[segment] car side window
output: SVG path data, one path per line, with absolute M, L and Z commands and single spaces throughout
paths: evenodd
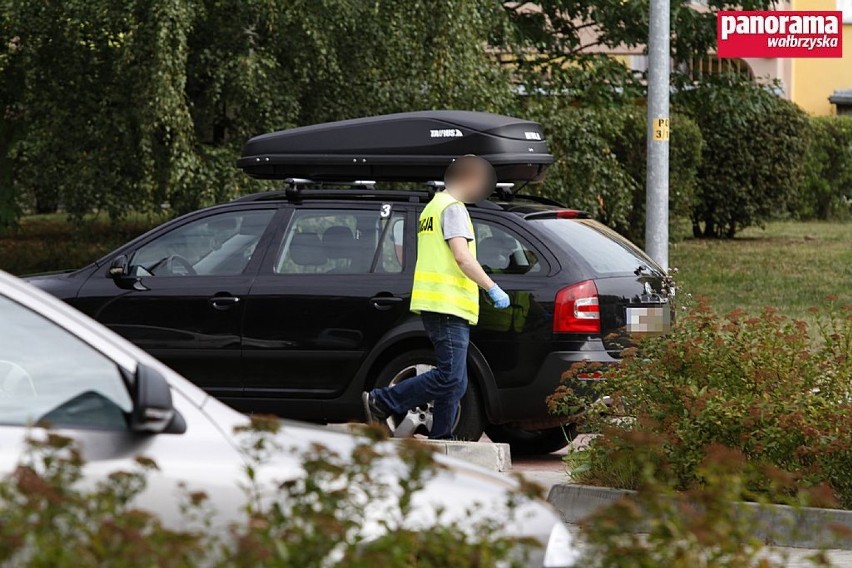
M 372 271 L 390 273 L 402 271 L 403 261 L 404 220 L 400 212 L 385 216 L 377 210 L 296 210 L 280 244 L 274 266 L 274 271 L 279 274 L 366 274 Z
M 537 254 L 520 238 L 502 226 L 478 219 L 473 219 L 474 227 L 477 244 L 477 259 L 488 274 L 539 274 L 543 269 Z
M 0 423 L 17 426 L 43 424 L 59 427 L 91 429 L 122 430 L 127 428 L 126 415 L 132 411 L 132 400 L 117 365 L 105 356 L 61 327 L 4 296 L 0 296 L 0 372 Z
M 131 275 L 140 276 L 238 275 L 243 272 L 251 259 L 260 240 L 275 213 L 273 209 L 232 211 L 216 214 L 183 225 L 156 238 L 139 249 L 131 258 Z

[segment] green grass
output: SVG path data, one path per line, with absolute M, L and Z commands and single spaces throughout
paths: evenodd
M 723 313 L 738 308 L 753 312 L 770 305 L 790 317 L 807 318 L 807 308 L 823 304 L 828 296 L 838 296 L 846 302 L 852 301 L 852 223 L 802 222 L 772 222 L 765 229 L 749 228 L 732 240 L 686 240 L 672 245 L 670 252 L 670 265 L 679 269 L 676 278 L 683 292 L 708 296 L 712 305 Z

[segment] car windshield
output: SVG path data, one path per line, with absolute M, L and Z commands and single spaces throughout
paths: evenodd
M 572 249 L 600 276 L 612 276 L 630 274 L 635 274 L 637 270 L 652 273 L 663 274 L 662 269 L 641 250 L 619 234 L 599 222 L 589 219 L 536 219 L 533 223 L 558 242 Z
M 58 325 L 8 298 L 0 295 L 0 378 L 0 424 L 22 426 L 43 422 L 57 426 L 104 429 L 125 429 L 125 415 L 132 410 L 132 402 L 117 366 L 103 355 Z

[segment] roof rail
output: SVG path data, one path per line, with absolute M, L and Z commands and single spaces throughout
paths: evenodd
M 255 202 L 279 200 L 285 200 L 298 203 L 306 199 L 338 199 L 355 198 L 394 201 L 403 201 L 424 203 L 429 201 L 436 191 L 443 189 L 445 185 L 443 181 L 435 180 L 425 182 L 426 189 L 422 190 L 376 189 L 374 180 L 360 180 L 348 182 L 319 182 L 304 178 L 288 178 L 284 181 L 290 186 L 283 189 L 261 192 L 243 196 L 234 200 L 236 202 Z M 503 201 L 518 199 L 559 207 L 565 207 L 561 203 L 542 197 L 512 193 L 512 189 L 515 183 L 497 183 L 493 197 Z M 500 208 L 495 204 L 485 201 L 478 203 L 479 208 Z
M 311 179 L 303 178 L 288 178 L 283 181 L 291 188 L 298 189 L 306 189 L 310 186 L 315 186 L 316 189 L 323 189 L 327 187 L 375 188 L 376 184 L 375 180 L 334 181 L 315 181 Z
M 366 187 L 358 188 L 316 189 L 289 188 L 282 190 L 269 191 L 251 194 L 238 198 L 234 202 L 254 202 L 280 200 L 285 200 L 293 202 L 299 202 L 305 199 L 327 199 L 352 198 L 371 199 L 391 201 L 425 202 L 432 198 L 433 192 L 423 191 L 397 190 L 378 190 Z

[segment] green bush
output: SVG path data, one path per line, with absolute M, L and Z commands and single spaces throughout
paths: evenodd
M 779 97 L 760 86 L 744 82 L 732 81 L 728 83 L 704 84 L 678 93 L 673 100 L 675 108 L 692 118 L 701 130 L 704 140 L 701 163 L 699 167 L 696 200 L 691 214 L 694 235 L 713 238 L 732 237 L 742 228 L 763 223 L 773 215 L 786 210 L 794 199 L 804 174 L 803 160 L 810 136 L 809 122 L 804 112 L 794 104 Z
M 541 123 L 544 129 L 549 147 L 555 159 L 547 174 L 545 183 L 528 190 L 561 201 L 570 207 L 585 210 L 607 224 L 627 224 L 632 194 L 637 190 L 637 183 L 619 162 L 610 142 L 618 137 L 624 126 L 624 113 L 614 110 L 605 111 L 589 108 L 578 108 L 562 105 L 557 97 L 545 97 L 540 99 L 529 101 L 526 116 Z
M 147 476 L 157 466 L 150 460 L 140 457 L 132 470 L 114 472 L 87 490 L 80 487 L 84 465 L 80 452 L 70 438 L 48 432 L 46 436 L 32 435 L 27 441 L 28 451 L 12 474 L 0 481 L 0 509 L 3 521 L 0 525 L 0 562 L 5 566 L 152 566 L 175 567 L 188 566 L 205 552 L 197 535 L 165 528 L 153 514 L 136 508 L 132 503 L 145 489 Z
M 837 220 L 846 220 L 852 216 L 852 117 L 817 117 L 811 119 L 812 139 L 805 158 L 805 176 L 791 210 L 796 217 L 804 219 Z
M 17 275 L 21 275 L 58 270 L 80 268 L 95 260 L 146 231 L 164 220 L 163 216 L 137 217 L 114 223 L 107 219 L 86 217 L 84 224 L 75 226 L 62 214 L 26 217 L 16 227 L 0 232 L 0 269 Z
M 542 97 L 527 101 L 524 115 L 542 123 L 555 161 L 542 185 L 528 190 L 560 201 L 571 207 L 589 211 L 598 219 L 632 239 L 642 242 L 644 234 L 646 129 L 646 111 L 643 107 L 576 108 L 556 97 Z M 670 206 L 673 216 L 688 215 L 691 210 L 696 175 L 702 142 L 701 134 L 694 122 L 686 116 L 676 115 L 673 119 L 672 137 Z
M 756 494 L 767 493 L 778 482 L 773 472 L 781 471 L 788 481 L 787 497 L 834 502 L 852 509 L 852 399 L 852 306 L 829 302 L 824 310 L 813 309 L 814 324 L 782 317 L 769 308 L 756 318 L 737 311 L 721 316 L 702 303 L 688 313 L 668 337 L 647 339 L 624 351 L 621 365 L 599 369 L 607 379 L 600 387 L 613 395 L 617 412 L 634 417 L 607 427 L 604 435 L 594 440 L 577 474 L 581 482 L 635 488 L 642 484 L 642 464 L 654 462 L 672 485 L 680 490 L 703 485 L 699 468 L 712 446 L 722 446 L 739 452 L 752 467 L 749 490 Z M 580 365 L 566 373 L 565 383 L 550 400 L 552 411 L 564 414 L 576 413 L 576 396 L 570 385 L 577 373 L 589 371 Z M 654 439 L 656 444 L 636 445 L 636 436 Z M 821 498 L 827 490 L 832 499 Z

